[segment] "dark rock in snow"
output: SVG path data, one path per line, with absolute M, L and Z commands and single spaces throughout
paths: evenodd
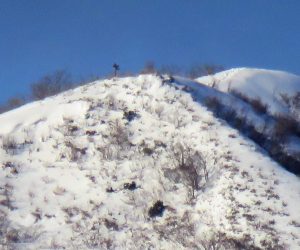
M 150 217 L 153 217 L 151 218 L 158 216 L 162 217 L 163 215 L 164 209 L 165 211 L 166 206 L 164 206 L 162 201 L 158 200 L 160 201 L 158 201 L 150 208 L 148 213 Z
M 131 191 L 135 190 L 137 187 L 136 183 L 134 181 L 131 183 L 125 183 L 124 185 L 124 189 L 127 189 Z

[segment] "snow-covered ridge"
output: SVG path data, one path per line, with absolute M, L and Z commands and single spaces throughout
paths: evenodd
M 282 71 L 260 69 L 244 68 L 236 68 L 224 71 L 211 76 L 199 77 L 196 81 L 206 84 L 210 86 L 214 83 L 217 89 L 224 92 L 230 92 L 234 90 L 239 92 L 253 99 L 258 98 L 269 107 L 269 111 L 274 114 L 281 113 L 287 113 L 288 109 L 287 105 L 283 100 L 282 96 L 286 95 L 288 98 L 294 96 L 298 92 L 300 92 L 300 77 L 296 75 Z
M 210 93 L 205 97 L 208 99 L 214 96 L 219 100 L 221 106 L 225 106 L 229 111 L 213 110 L 219 114 L 218 116 L 225 120 L 258 143 L 261 146 L 269 152 L 271 156 L 282 164 L 291 171 L 299 175 L 300 173 L 300 81 L 300 77 L 296 75 L 281 71 L 259 69 L 237 68 L 218 73 L 214 75 L 199 78 L 197 81 L 201 90 L 206 86 L 215 90 L 215 94 Z M 249 130 L 252 131 L 249 136 Z M 235 113 L 232 116 L 231 112 Z M 240 120 L 242 120 L 242 127 Z
M 218 239 L 224 249 L 238 248 L 237 243 L 262 249 L 298 249 L 300 245 L 300 217 L 298 208 L 300 204 L 300 182 L 298 177 L 286 171 L 267 156 L 253 143 L 228 126 L 214 117 L 212 113 L 177 86 L 197 87 L 197 83 L 178 78 L 175 88 L 167 79 L 151 75 L 98 81 L 41 101 L 29 104 L 0 116 L 0 121 L 3 129 L 0 133 L 0 202 L 1 236 L 0 243 L 4 247 L 22 249 L 128 249 L 201 249 L 212 243 L 211 238 Z M 200 188 L 191 197 L 191 185 L 179 174 L 174 149 L 178 144 L 190 153 L 196 152 L 202 155 L 208 169 L 208 181 L 203 177 L 199 182 Z M 158 201 L 162 201 L 166 208 L 161 217 L 150 218 L 149 209 Z M 213 95 L 217 94 L 216 90 L 207 88 L 200 89 Z M 137 188 L 128 188 L 134 182 Z

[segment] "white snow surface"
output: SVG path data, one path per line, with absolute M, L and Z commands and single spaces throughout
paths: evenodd
M 300 92 L 300 77 L 296 75 L 282 71 L 250 68 L 234 68 L 210 76 L 206 76 L 195 79 L 199 82 L 210 86 L 214 83 L 217 89 L 224 92 L 230 92 L 234 90 L 254 99 L 259 98 L 264 103 L 268 105 L 269 111 L 273 114 L 286 114 L 288 111 L 287 105 L 282 98 L 282 94 L 292 98 L 297 92 Z
M 3 237 L 0 241 L 4 249 L 194 249 L 204 249 L 202 244 L 219 231 L 229 238 L 251 243 L 259 249 L 275 249 L 279 245 L 286 249 L 300 249 L 300 182 L 298 177 L 288 172 L 269 158 L 260 148 L 218 119 L 202 105 L 193 100 L 190 94 L 163 83 L 161 78 L 151 75 L 142 75 L 137 77 L 117 78 L 95 82 L 44 100 L 28 104 L 10 112 L 0 115 L 1 128 L 0 135 L 0 214 Z M 192 200 L 189 186 L 168 176 L 176 166 L 170 149 L 178 142 L 202 153 L 208 168 L 209 182 L 201 181 L 201 188 Z M 256 77 L 251 73 L 259 71 L 239 69 L 221 73 L 215 76 L 220 79 L 219 88 L 225 91 L 232 79 L 240 80 L 233 86 L 258 96 L 254 86 L 263 78 L 271 80 L 278 76 L 277 84 L 265 88 L 267 99 L 276 90 L 289 92 L 291 88 L 296 88 L 297 77 L 276 71 L 268 72 L 262 70 Z M 158 199 L 168 206 L 162 217 L 150 218 L 147 211 Z M 136 182 L 138 188 L 132 191 L 124 189 L 124 183 Z M 132 110 L 137 115 L 128 121 L 123 115 Z M 253 87 L 246 84 L 248 78 L 252 79 Z M 182 80 L 181 85 L 197 84 Z M 285 86 L 277 90 L 279 83 Z M 110 187 L 115 192 L 107 192 Z M 201 78 L 201 83 L 208 78 Z

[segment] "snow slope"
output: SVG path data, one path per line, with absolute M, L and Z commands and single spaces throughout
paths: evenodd
M 286 167 L 295 173 L 300 174 L 300 169 L 296 166 L 300 166 L 300 104 L 300 77 L 296 75 L 281 71 L 245 68 L 235 68 L 209 76 L 198 78 L 199 88 L 203 89 L 204 86 L 211 87 L 215 90 L 216 94 L 214 94 L 226 108 L 237 113 L 238 117 L 245 121 L 254 128 L 258 132 L 264 135 L 265 138 L 260 145 L 265 148 L 268 148 L 269 154 L 277 144 L 281 148 L 280 150 L 284 155 L 278 155 L 277 159 L 285 159 L 280 161 Z M 248 128 L 243 128 L 242 130 L 247 133 Z M 270 147 L 270 137 L 273 141 Z M 211 94 L 205 96 L 210 99 Z M 232 120 L 232 116 L 227 121 Z
M 188 93 L 181 90 L 176 86 L 198 85 L 181 79 L 175 87 L 162 77 L 149 75 L 98 81 L 41 101 L 35 102 L 1 115 L 0 148 L 0 195 L 1 243 L 4 249 L 197 249 L 204 249 L 215 240 L 227 250 L 224 239 L 260 249 L 300 249 L 300 182 L 298 177 L 286 171 L 268 157 L 260 148 L 218 119 Z M 181 177 L 176 175 L 178 169 L 173 148 L 180 145 L 188 151 L 202 153 L 208 169 L 208 182 L 203 177 L 199 183 L 201 188 L 195 192 L 195 199 L 191 195 L 191 186 Z M 159 199 L 167 206 L 162 217 L 149 218 L 148 210 Z M 127 190 L 123 185 L 135 181 L 137 189 Z
M 198 78 L 197 81 L 211 86 L 214 82 L 218 90 L 225 92 L 231 92 L 234 90 L 239 92 L 253 99 L 258 98 L 264 103 L 269 106 L 269 110 L 272 114 L 283 113 L 283 114 L 288 113 L 288 108 L 286 102 L 282 99 L 282 95 L 286 95 L 288 98 L 294 96 L 298 92 L 300 92 L 300 77 L 293 74 L 281 71 L 246 68 L 236 68 L 221 72 L 211 76 L 207 76 Z

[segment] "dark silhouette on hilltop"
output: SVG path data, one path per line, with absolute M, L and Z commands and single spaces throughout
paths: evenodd
M 117 71 L 120 70 L 120 66 L 118 64 L 114 63 L 113 66 L 114 70 L 114 74 L 115 78 L 117 75 Z

